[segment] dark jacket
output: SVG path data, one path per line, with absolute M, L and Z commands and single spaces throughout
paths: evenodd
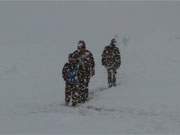
M 85 72 L 82 66 L 83 65 L 76 64 L 66 63 L 63 68 L 62 72 L 62 76 L 66 83 L 71 84 L 80 84 L 84 82 L 85 76 L 85 74 L 84 76 Z M 71 74 L 73 71 L 74 73 L 71 75 Z
M 94 74 L 95 70 L 94 72 L 95 62 L 93 56 L 93 54 L 88 50 L 86 50 L 83 54 L 79 51 L 77 50 L 73 52 L 74 55 L 74 57 L 75 55 L 78 60 L 80 64 L 84 69 L 86 73 L 85 75 L 90 77 L 92 74 L 92 77 L 95 73 Z
M 113 46 L 109 45 L 105 47 L 102 54 L 102 59 L 101 61 L 103 66 L 104 66 L 109 69 L 111 68 L 116 69 L 118 69 L 120 67 L 121 63 L 121 58 L 119 48 L 115 46 Z

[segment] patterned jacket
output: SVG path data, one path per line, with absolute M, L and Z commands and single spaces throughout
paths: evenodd
M 120 67 L 121 63 L 121 58 L 119 48 L 115 47 L 117 46 L 112 46 L 108 45 L 110 46 L 106 46 L 103 51 L 102 55 L 102 59 L 101 62 L 102 60 L 102 65 L 109 69 L 111 68 L 118 69 Z
M 73 84 L 78 84 L 83 83 L 84 79 L 84 74 L 85 74 L 82 66 L 78 64 L 76 64 L 66 63 L 63 68 L 62 71 L 62 76 L 66 83 Z M 71 76 L 73 76 L 72 79 L 69 75 L 69 71 L 71 70 L 78 71 Z
M 79 61 L 80 65 L 82 65 L 82 66 L 84 69 L 86 73 L 85 75 L 88 76 L 93 76 L 95 73 L 94 69 L 95 65 L 95 63 L 92 53 L 88 50 L 86 50 L 83 54 L 79 51 L 77 49 L 74 53 L 73 51 L 74 56 L 75 54 L 76 56 Z

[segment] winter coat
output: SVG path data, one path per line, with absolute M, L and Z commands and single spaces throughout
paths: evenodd
M 85 72 L 81 65 L 77 64 L 66 63 L 63 68 L 62 72 L 62 76 L 66 83 L 71 84 L 79 84 L 83 83 L 84 79 L 84 73 L 85 75 L 84 71 Z
M 86 73 L 85 75 L 89 77 L 94 75 L 95 73 L 94 69 L 95 65 L 94 59 L 92 53 L 88 50 L 84 50 L 86 51 L 82 54 L 80 51 L 76 50 L 77 51 L 73 52 L 74 56 L 75 54 L 80 64 L 84 69 Z
M 108 69 L 112 69 L 110 68 L 117 69 L 120 67 L 121 63 L 121 58 L 119 48 L 115 47 L 117 46 L 112 46 L 108 45 L 110 46 L 106 46 L 103 51 L 102 55 L 102 59 L 101 62 L 102 60 L 102 65 L 106 67 Z

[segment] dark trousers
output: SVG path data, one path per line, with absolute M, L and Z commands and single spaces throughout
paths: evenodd
M 81 102 L 84 102 L 88 100 L 89 94 L 89 89 L 88 88 L 90 80 L 90 77 L 85 77 L 83 81 L 82 83 L 81 81 L 80 88 L 80 94 Z
M 116 86 L 116 72 L 117 74 L 116 69 L 110 68 L 112 69 L 107 69 L 108 77 L 108 87 Z
M 65 103 L 68 104 L 69 104 L 69 103 L 71 100 L 72 98 L 72 104 L 73 106 L 77 104 L 79 102 L 80 98 L 80 96 L 79 85 L 74 84 L 70 84 L 66 83 L 65 90 Z

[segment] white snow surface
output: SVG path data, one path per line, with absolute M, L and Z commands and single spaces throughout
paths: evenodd
M 180 2 L 114 2 L 52 2 L 0 2 L 0 104 L 0 134 L 96 134 L 180 134 L 180 71 L 180 20 L 179 16 L 180 12 Z M 85 40 L 87 44 L 87 48 L 93 53 L 96 63 L 96 75 L 91 79 L 90 86 L 90 100 L 86 103 L 74 108 L 64 106 L 64 82 L 61 76 L 61 70 L 67 59 L 68 54 L 76 49 L 77 43 L 81 39 Z M 122 57 L 122 65 L 118 72 L 118 86 L 110 89 L 107 88 L 107 76 L 105 68 L 101 64 L 101 54 L 104 48 L 116 34 L 119 41 L 119 45 Z M 128 39 L 126 43 L 124 39 Z

